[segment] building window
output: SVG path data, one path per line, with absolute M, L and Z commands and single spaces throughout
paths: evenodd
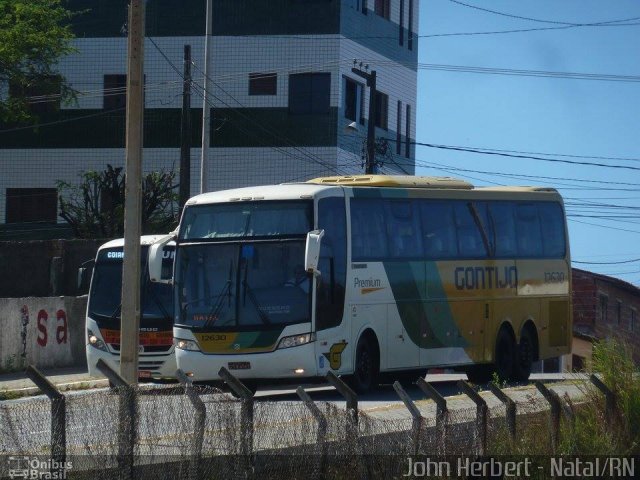
M 39 222 L 56 223 L 57 219 L 57 189 L 53 188 L 8 188 L 6 191 L 6 223 L 16 223 Z
M 620 325 L 621 325 L 622 319 L 622 301 L 618 300 L 617 299 L 616 308 L 616 316 L 617 324 Z
M 249 95 L 277 95 L 277 73 L 249 73 Z
M 23 98 L 28 102 L 28 111 L 35 115 L 58 111 L 60 107 L 61 90 L 62 80 L 60 76 L 56 75 L 50 75 L 31 81 L 28 85 L 9 84 L 9 96 L 16 98 Z
M 400 155 L 401 153 L 401 134 L 402 112 L 402 102 L 398 100 L 397 105 L 397 121 L 396 144 L 396 154 Z
M 399 24 L 399 45 L 402 46 L 404 45 L 404 0 L 400 0 Z
M 629 329 L 632 332 L 636 331 L 636 323 L 637 313 L 636 309 L 632 308 L 630 312 L 630 316 Z
M 366 15 L 368 13 L 367 10 L 367 1 L 369 0 L 358 0 L 361 1 L 362 7 L 362 13 Z
M 607 323 L 608 317 L 607 313 L 608 307 L 608 297 L 605 295 L 601 294 L 599 297 L 600 319 L 601 323 L 603 324 Z
M 388 95 L 378 91 L 376 91 L 375 106 L 375 126 L 388 130 Z
M 127 74 L 105 74 L 104 79 L 103 110 L 118 110 L 126 108 L 127 88 Z
M 390 0 L 375 0 L 375 5 L 374 9 L 376 14 L 388 20 L 390 17 Z
M 364 101 L 364 86 L 360 83 L 345 77 L 344 93 L 345 91 L 344 100 L 345 119 L 346 118 L 353 121 L 357 121 L 361 124 L 364 124 L 364 107 L 363 109 Z
M 410 158 L 411 152 L 411 139 L 410 135 L 411 131 L 411 106 L 407 104 L 406 109 L 406 119 L 405 134 L 406 136 L 405 155 L 406 158 Z
M 413 0 L 409 0 L 408 9 L 408 24 L 407 28 L 408 32 L 408 42 L 407 42 L 409 50 L 413 50 Z
M 330 73 L 305 73 L 301 74 L 291 74 L 289 77 L 289 112 L 292 114 L 328 113 L 330 105 Z

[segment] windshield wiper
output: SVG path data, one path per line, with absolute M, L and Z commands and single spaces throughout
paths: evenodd
M 253 291 L 246 281 L 244 280 L 243 285 L 245 289 L 245 293 L 248 295 L 251 301 L 254 305 L 262 322 L 265 324 L 269 325 L 271 324 L 271 320 L 261 307 L 254 294 Z
M 221 291 L 217 296 L 218 298 L 215 304 L 209 313 L 203 325 L 205 327 L 212 325 L 217 319 L 220 312 L 222 308 L 225 296 L 231 297 L 231 280 L 227 280 Z

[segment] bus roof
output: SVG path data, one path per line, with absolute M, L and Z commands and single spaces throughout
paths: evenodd
M 311 179 L 306 183 L 327 185 L 361 186 L 382 187 L 423 188 L 465 189 L 469 190 L 474 188 L 472 184 L 462 180 L 450 177 L 433 177 L 421 176 L 399 175 L 356 175 L 352 176 L 340 176 L 322 177 Z
M 447 195 L 446 191 L 450 190 L 458 192 L 465 197 L 469 195 L 473 196 L 475 192 L 484 192 L 483 197 L 495 194 L 501 198 L 509 194 L 560 194 L 553 188 L 529 186 L 507 186 L 475 187 L 466 181 L 450 177 L 437 177 L 398 175 L 354 175 L 352 176 L 341 176 L 319 177 L 304 182 L 244 187 L 205 193 L 192 197 L 185 203 L 189 206 L 203 204 L 269 200 L 311 199 L 317 196 L 320 192 L 325 192 L 330 189 L 383 188 L 409 189 L 415 191 L 433 191 L 435 196 Z
M 152 244 L 164 237 L 166 235 L 145 235 L 141 237 L 141 246 L 147 246 Z M 110 241 L 100 246 L 98 250 L 109 248 L 115 248 L 124 247 L 124 238 L 118 238 Z

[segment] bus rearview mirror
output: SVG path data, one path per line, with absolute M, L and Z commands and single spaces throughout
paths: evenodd
M 321 272 L 318 270 L 319 256 L 320 256 L 321 240 L 324 235 L 324 230 L 313 230 L 307 234 L 305 250 L 305 270 L 315 276 L 319 276 Z
M 157 241 L 149 247 L 148 256 L 148 262 L 149 278 L 151 282 L 157 283 L 172 284 L 172 278 L 164 279 L 162 277 L 163 255 L 165 246 L 175 238 L 175 234 L 171 233 Z

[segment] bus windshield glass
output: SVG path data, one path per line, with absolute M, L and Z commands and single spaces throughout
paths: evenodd
M 120 318 L 121 304 L 123 253 L 123 247 L 100 250 L 94 269 L 88 312 L 92 318 Z M 150 282 L 146 269 L 146 262 L 148 247 L 144 246 L 141 249 L 142 264 L 141 271 L 141 310 L 143 318 L 156 319 L 162 319 L 171 318 L 173 309 L 172 287 L 166 284 Z M 172 250 L 163 261 L 163 276 L 171 276 L 172 258 Z
M 286 240 L 239 243 L 199 244 L 183 245 L 179 250 L 174 281 L 179 311 L 176 323 L 205 330 L 255 330 L 310 321 L 311 305 L 310 279 L 303 267 L 305 240 L 295 238 Z
M 311 201 L 260 201 L 258 202 L 241 202 L 201 205 L 197 205 L 188 207 L 181 222 L 181 226 L 179 240 L 208 240 L 266 237 L 304 236 L 312 229 L 313 222 L 312 213 L 313 205 Z

